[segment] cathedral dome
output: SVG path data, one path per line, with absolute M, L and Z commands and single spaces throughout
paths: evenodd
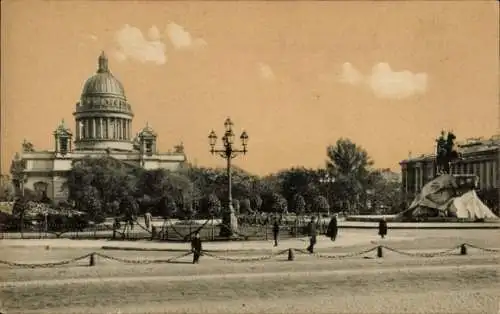
M 89 96 L 102 96 L 115 97 L 119 98 L 126 99 L 124 89 L 122 83 L 115 78 L 110 71 L 108 67 L 108 60 L 103 51 L 98 60 L 98 69 L 96 74 L 91 77 L 85 82 L 82 93 L 82 97 Z

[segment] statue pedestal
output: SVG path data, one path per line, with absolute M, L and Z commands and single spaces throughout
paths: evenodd
M 238 223 L 233 206 L 231 205 L 228 210 L 223 213 L 222 220 L 222 224 L 219 235 L 222 237 L 232 237 L 236 236 L 235 232 L 237 232 L 238 228 Z

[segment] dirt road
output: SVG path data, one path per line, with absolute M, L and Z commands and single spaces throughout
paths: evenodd
M 73 270 L 90 268 L 78 267 L 59 269 L 34 270 L 36 279 L 27 277 L 19 280 L 4 280 L 0 285 L 0 290 L 3 301 L 2 308 L 7 309 L 6 313 L 216 313 L 472 313 L 498 313 L 500 287 L 498 258 L 484 258 L 484 262 L 474 258 L 474 265 L 467 266 L 467 259 L 457 260 L 444 258 L 437 263 L 430 259 L 418 261 L 408 260 L 407 267 L 403 260 L 385 260 L 382 265 L 375 264 L 373 260 L 359 261 L 356 267 L 350 267 L 351 261 L 324 262 L 320 264 L 313 260 L 296 263 L 273 263 L 226 265 L 229 270 L 211 265 L 178 265 L 172 272 L 156 273 L 151 271 L 162 266 L 130 266 L 108 272 L 112 266 L 95 267 L 100 273 L 72 278 Z M 15 269 L 11 275 L 15 277 Z

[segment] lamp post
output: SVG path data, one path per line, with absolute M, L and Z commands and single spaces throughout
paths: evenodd
M 232 129 L 233 123 L 230 118 L 227 118 L 224 123 L 225 130 L 224 135 L 222 138 L 222 149 L 214 149 L 217 141 L 217 134 L 212 130 L 208 137 L 210 146 L 210 151 L 213 155 L 216 154 L 226 160 L 227 164 L 228 188 L 228 201 L 227 206 L 228 210 L 223 213 L 222 227 L 221 228 L 220 236 L 227 237 L 231 237 L 238 227 L 237 221 L 232 202 L 232 181 L 231 160 L 242 154 L 247 154 L 248 135 L 244 130 L 240 136 L 241 143 L 243 148 L 237 150 L 234 146 L 234 140 L 235 136 Z
M 319 179 L 319 181 L 320 183 L 325 185 L 326 187 L 326 197 L 329 208 L 331 208 L 330 201 L 330 185 L 334 183 L 335 182 L 335 178 L 326 173 L 324 176 Z M 321 215 L 320 217 L 319 207 L 318 209 L 318 220 L 321 221 Z
M 319 179 L 319 182 L 322 184 L 326 185 L 327 187 L 326 191 L 328 203 L 330 204 L 330 184 L 331 184 L 335 183 L 336 179 L 328 174 L 325 175 Z

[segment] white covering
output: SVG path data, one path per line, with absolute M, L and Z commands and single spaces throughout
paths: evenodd
M 453 202 L 449 209 L 450 212 L 454 212 L 458 218 L 479 219 L 499 219 L 478 197 L 475 191 L 472 190 L 459 197 L 454 198 Z

